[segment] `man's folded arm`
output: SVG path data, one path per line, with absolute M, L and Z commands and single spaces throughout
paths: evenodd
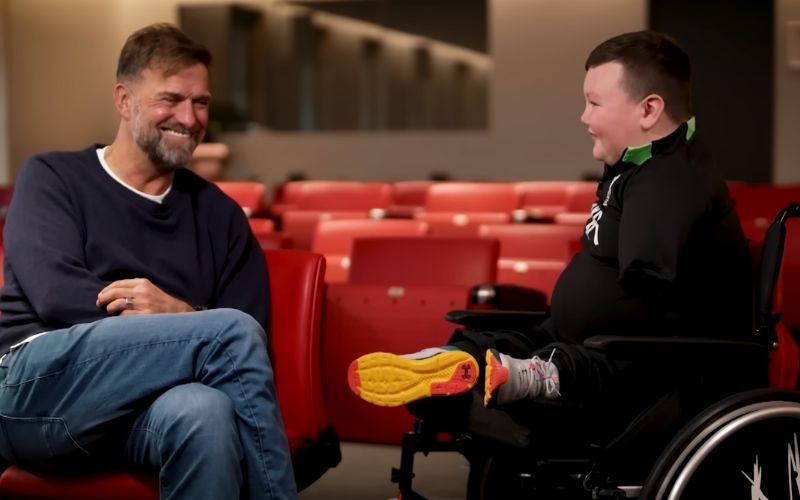
M 12 272 L 38 316 L 44 323 L 54 325 L 66 325 L 97 320 L 107 316 L 106 312 L 96 306 L 97 293 L 106 285 L 85 266 L 82 235 L 86 228 L 81 227 L 77 208 L 71 201 L 68 190 L 59 177 L 41 157 L 35 157 L 27 162 L 18 177 L 12 202 L 8 212 L 4 230 L 5 256 Z

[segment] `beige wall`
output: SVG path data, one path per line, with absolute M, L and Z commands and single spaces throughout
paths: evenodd
M 8 183 L 12 177 L 10 168 L 8 126 L 7 99 L 7 70 L 8 66 L 6 60 L 7 46 L 6 39 L 8 31 L 6 25 L 6 10 L 7 4 L 6 0 L 0 0 L 0 184 Z
M 107 143 L 114 139 L 118 122 L 112 99 L 117 56 L 126 37 L 137 28 L 153 22 L 176 22 L 178 0 L 0 0 L 7 4 L 6 19 L 8 51 L 7 62 L 11 166 L 16 172 L 27 157 L 34 153 L 46 150 L 82 148 L 94 142 Z
M 583 105 L 581 91 L 584 61 L 590 49 L 600 41 L 614 34 L 644 28 L 646 11 L 644 0 L 492 0 L 490 4 L 490 50 L 494 60 L 490 91 L 490 130 L 483 132 L 330 133 L 307 135 L 266 132 L 252 132 L 225 136 L 234 154 L 229 175 L 240 178 L 258 178 L 270 183 L 282 180 L 287 172 L 301 170 L 316 178 L 398 179 L 423 178 L 431 171 L 448 171 L 456 178 L 501 180 L 575 178 L 586 172 L 599 172 L 600 166 L 591 158 L 589 138 L 579 120 Z
M 468 179 L 540 179 L 573 178 L 601 168 L 590 156 L 590 142 L 580 121 L 582 66 L 587 53 L 596 43 L 616 33 L 644 28 L 646 23 L 646 0 L 490 0 L 490 49 L 495 61 L 490 88 L 490 129 L 485 132 L 319 133 L 310 135 L 256 131 L 224 135 L 232 150 L 230 178 L 256 178 L 272 184 L 283 179 L 289 171 L 304 171 L 314 178 L 404 179 L 425 177 L 431 171 L 449 171 L 454 177 Z M 60 148 L 75 149 L 93 142 L 110 142 L 116 130 L 117 118 L 110 98 L 117 54 L 125 36 L 138 27 L 156 21 L 175 21 L 178 0 L 0 0 L 6 7 L 6 65 L 11 166 L 16 169 L 27 156 L 38 151 Z M 800 74 L 786 69 L 781 30 L 786 20 L 800 17 L 798 0 L 776 0 L 777 39 L 775 173 L 777 181 L 800 181 L 800 141 L 796 140 L 800 121 Z
M 423 178 L 432 170 L 449 170 L 457 178 L 571 178 L 598 167 L 589 155 L 589 141 L 580 124 L 582 65 L 587 51 L 598 41 L 617 32 L 642 28 L 645 23 L 645 1 L 639 0 L 491 0 L 491 49 L 496 64 L 490 87 L 490 131 L 478 133 L 325 133 L 309 135 L 254 132 L 225 136 L 232 148 L 230 177 L 257 178 L 272 183 L 283 179 L 288 171 L 303 170 L 313 177 L 383 179 Z M 110 97 L 116 56 L 125 36 L 138 26 L 157 21 L 175 21 L 177 0 L 9 0 L 10 78 L 11 163 L 16 169 L 28 155 L 41 150 L 83 147 L 91 142 L 110 142 L 116 129 L 116 118 Z
M 800 22 L 800 0 L 776 0 L 775 7 L 775 101 L 774 166 L 773 173 L 775 182 L 781 183 L 800 182 L 800 69 L 789 69 L 787 62 L 787 22 Z

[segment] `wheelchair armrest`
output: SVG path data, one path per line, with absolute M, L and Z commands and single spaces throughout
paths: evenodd
M 583 346 L 592 349 L 601 350 L 614 357 L 630 360 L 645 359 L 657 359 L 670 358 L 684 360 L 688 358 L 695 359 L 707 359 L 720 356 L 750 359 L 755 359 L 767 355 L 767 348 L 758 342 L 727 340 L 712 338 L 680 337 L 643 337 L 621 336 L 592 336 L 583 341 Z
M 471 301 L 476 304 L 487 305 L 499 310 L 522 311 L 544 311 L 547 307 L 547 297 L 545 293 L 538 290 L 511 284 L 483 284 L 472 287 L 470 294 Z
M 540 324 L 544 319 L 548 317 L 547 313 L 542 312 L 520 311 L 497 311 L 475 310 L 454 310 L 446 313 L 445 320 L 472 330 L 521 329 L 528 328 Z

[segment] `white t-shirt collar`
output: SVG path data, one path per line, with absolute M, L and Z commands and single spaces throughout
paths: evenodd
M 106 172 L 116 181 L 129 190 L 143 197 L 159 204 L 161 204 L 166 196 L 171 191 L 172 185 L 170 185 L 161 195 L 151 195 L 138 190 L 127 184 L 112 171 L 105 159 L 105 152 L 108 146 L 96 149 L 99 162 Z

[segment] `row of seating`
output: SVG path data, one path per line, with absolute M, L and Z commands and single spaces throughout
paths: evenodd
M 593 197 L 596 186 L 593 182 L 567 181 L 493 182 L 461 182 L 401 181 L 392 183 L 340 181 L 294 181 L 284 185 L 272 208 L 273 212 L 279 215 L 291 210 L 356 211 L 376 209 L 400 212 L 402 216 L 423 209 L 429 212 L 503 212 L 510 213 L 520 209 L 540 210 L 539 215 L 547 215 L 551 212 L 562 212 L 575 208 L 585 210 L 586 193 Z
M 280 186 L 271 205 L 266 202 L 266 185 L 256 182 L 217 182 L 218 186 L 238 202 L 250 214 L 264 214 L 268 212 L 280 216 L 287 211 L 368 211 L 372 209 L 410 211 L 475 213 L 480 212 L 502 212 L 511 213 L 524 208 L 527 217 L 552 218 L 555 214 L 565 212 L 586 212 L 594 199 L 596 184 L 592 182 L 572 181 L 469 182 L 402 181 L 392 182 L 323 181 L 290 181 Z M 729 182 L 730 195 L 738 202 L 741 215 L 745 218 L 760 216 L 769 219 L 783 206 L 800 195 L 800 185 L 778 185 Z
M 428 234 L 455 235 L 476 235 L 480 225 L 516 222 L 554 222 L 566 225 L 584 226 L 595 197 L 595 183 L 572 181 L 538 181 L 505 183 L 409 181 L 391 183 L 339 181 L 297 181 L 284 184 L 279 191 L 280 195 L 271 206 L 264 201 L 265 185 L 253 182 L 219 182 L 219 186 L 240 203 L 248 214 L 271 218 L 272 224 L 259 219 L 253 220 L 254 230 L 264 244 L 272 248 L 311 249 L 315 227 L 320 221 L 333 220 L 400 218 L 421 220 L 428 223 Z M 730 190 L 747 235 L 754 241 L 760 241 L 772 215 L 785 205 L 800 198 L 800 185 L 779 186 L 730 182 Z
M 501 246 L 497 263 L 497 281 L 541 290 L 549 297 L 560 273 L 577 250 L 582 231 L 580 227 L 549 224 L 508 224 L 490 225 L 480 225 L 475 237 L 497 240 Z M 354 258 L 354 242 L 366 237 L 392 237 L 409 241 L 409 246 L 414 247 L 414 243 L 421 238 L 437 238 L 428 234 L 429 226 L 427 221 L 385 219 L 381 220 L 342 220 L 321 222 L 317 225 L 310 250 L 325 255 L 328 264 L 326 278 L 326 283 L 340 283 L 348 280 Z
M 383 206 L 390 202 L 387 193 L 392 194 L 391 203 L 413 208 L 419 218 L 412 221 L 386 219 L 370 220 L 367 212 L 336 211 L 320 213 L 287 210 L 283 230 L 278 232 L 272 220 L 251 219 L 251 226 L 265 248 L 309 248 L 325 255 L 329 262 L 327 281 L 333 283 L 345 281 L 353 257 L 348 250 L 356 237 L 390 235 L 398 236 L 456 234 L 495 238 L 501 241 L 497 281 L 536 288 L 549 295 L 560 271 L 576 249 L 580 230 L 588 217 L 588 209 L 595 195 L 593 183 L 557 181 L 506 183 L 478 183 L 411 181 L 383 183 L 328 181 L 303 181 L 285 184 L 282 202 L 285 209 L 292 200 L 296 207 L 336 209 L 349 206 L 334 203 L 353 203 L 359 192 L 369 193 L 362 208 L 381 200 Z M 765 231 L 774 214 L 793 201 L 800 200 L 800 185 L 767 185 L 730 182 L 729 189 L 747 237 L 755 243 L 763 240 Z M 539 216 L 553 216 L 559 225 L 575 225 L 574 232 L 547 224 L 510 224 L 482 222 L 476 213 L 499 215 L 485 210 L 507 210 L 516 205 L 531 206 L 534 201 L 550 209 L 539 212 Z M 800 293 L 800 261 L 800 242 L 791 236 L 787 241 L 783 273 L 788 277 L 778 286 L 778 292 L 790 305 Z M 800 307 L 790 307 L 786 309 L 787 323 L 800 325 Z M 227 186 L 231 183 L 220 183 L 221 188 L 236 196 Z M 264 193 L 263 185 L 259 184 L 251 191 Z M 788 224 L 789 229 L 800 223 L 792 219 Z M 464 210 L 445 214 L 436 210 Z M 558 207 L 566 207 L 567 212 L 557 213 Z M 585 212 L 579 212 L 578 206 L 586 206 Z M 243 183 L 232 183 L 242 190 Z M 244 206 L 247 200 L 236 197 Z M 448 223 L 453 230 L 444 230 Z M 505 212 L 502 221 L 507 221 Z

